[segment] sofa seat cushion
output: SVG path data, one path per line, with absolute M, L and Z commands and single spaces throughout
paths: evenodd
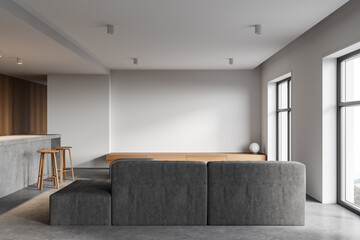
M 58 191 L 50 196 L 50 225 L 111 225 L 111 184 L 109 180 L 78 180 Z

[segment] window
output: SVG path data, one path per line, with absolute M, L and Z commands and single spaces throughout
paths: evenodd
M 277 161 L 291 161 L 291 150 L 290 146 L 291 134 L 291 78 L 288 78 L 281 81 L 277 82 L 276 89 L 276 96 L 277 128 Z
M 360 213 L 360 50 L 349 54 L 338 59 L 338 150 L 339 172 L 339 203 L 351 209 Z

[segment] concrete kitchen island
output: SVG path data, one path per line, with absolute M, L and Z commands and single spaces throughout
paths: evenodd
M 20 135 L 0 136 L 0 198 L 33 184 L 37 182 L 40 154 L 36 151 L 44 149 L 51 149 L 60 145 L 61 140 L 60 135 L 54 134 L 52 135 Z M 50 168 L 50 162 L 46 158 L 45 168 L 46 166 L 45 172 L 49 172 Z

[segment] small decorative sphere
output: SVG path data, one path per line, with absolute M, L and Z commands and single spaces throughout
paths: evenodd
M 260 148 L 259 144 L 257 143 L 251 143 L 249 146 L 249 148 L 250 152 L 255 154 L 259 152 Z

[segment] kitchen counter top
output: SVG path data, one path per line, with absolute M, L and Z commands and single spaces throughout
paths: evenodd
M 0 147 L 3 146 L 16 144 L 29 142 L 46 140 L 51 139 L 58 138 L 62 137 L 58 134 L 50 134 L 46 135 L 16 135 L 0 136 Z

